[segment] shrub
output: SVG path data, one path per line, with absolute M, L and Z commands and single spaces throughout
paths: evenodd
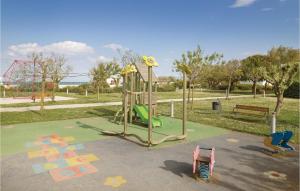
M 225 85 L 221 84 L 217 86 L 217 89 L 220 90 L 226 90 L 228 87 L 228 85 Z
M 171 84 L 167 85 L 159 86 L 157 89 L 158 92 L 166 92 L 175 91 L 176 89 L 176 85 L 174 84 Z
M 59 89 L 59 92 L 66 92 L 68 87 L 69 94 L 70 93 L 77 93 L 81 95 L 84 95 L 87 88 L 88 92 L 89 93 L 93 93 L 93 94 L 97 93 L 97 89 L 93 87 L 88 84 L 81 84 L 83 85 L 75 86 L 67 86 L 63 88 Z M 106 88 L 102 89 L 102 92 L 100 89 L 100 93 L 114 93 L 118 93 L 122 91 L 122 87 L 113 88 Z
M 239 90 L 252 90 L 252 84 L 238 84 L 237 87 Z
M 299 89 L 300 83 L 295 81 L 295 82 L 292 83 L 291 86 L 288 87 L 284 93 L 284 97 L 291 98 L 298 98 L 299 100 L 300 96 L 299 93 Z
M 176 88 L 176 87 L 180 89 L 184 88 L 183 87 L 183 80 L 179 79 L 175 81 L 175 90 Z
M 252 85 L 254 84 L 239 84 L 235 87 L 237 87 L 237 89 L 242 90 L 248 90 L 252 91 Z M 265 88 L 265 86 L 263 85 L 258 84 L 256 85 L 257 93 L 263 93 L 263 91 Z M 272 91 L 272 86 L 268 85 L 267 84 L 267 88 L 266 91 L 268 92 Z
M 221 84 L 217 86 L 217 89 L 220 90 L 227 90 L 228 86 L 227 84 Z M 232 86 L 231 84 L 230 91 L 236 90 L 235 89 L 236 87 L 235 82 Z

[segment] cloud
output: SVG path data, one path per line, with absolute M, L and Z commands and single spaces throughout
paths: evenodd
M 272 8 L 266 7 L 268 8 L 262 8 L 261 11 L 266 12 L 275 10 Z
M 65 41 L 61 42 L 58 42 L 42 46 L 37 43 L 27 43 L 9 46 L 8 51 L 8 55 L 12 57 L 22 57 L 27 56 L 32 53 L 35 52 L 42 52 L 46 54 L 55 53 L 68 55 L 85 54 L 92 53 L 94 52 L 93 48 L 84 43 L 80 42 L 70 41 Z
M 50 44 L 43 47 L 43 49 L 47 52 L 52 52 L 68 54 L 81 54 L 92 53 L 94 52 L 93 48 L 84 43 L 80 42 L 70 41 L 62 41 L 64 42 L 59 42 Z
M 21 56 L 25 56 L 33 52 L 40 52 L 42 48 L 41 46 L 40 46 L 36 43 L 23 43 L 25 44 L 11 45 L 8 49 L 8 55 L 12 57 Z
M 257 1 L 255 0 L 235 0 L 235 3 L 230 6 L 232 8 L 237 8 L 249 6 Z
M 288 0 L 280 0 L 280 2 L 286 2 Z
M 128 50 L 128 48 L 123 47 L 121 44 L 111 43 L 109 44 L 104 45 L 104 48 L 108 48 L 114 50 L 115 51 L 124 50 Z
M 101 62 L 108 62 L 113 60 L 114 59 L 103 56 L 98 56 L 96 59 L 96 61 Z
M 101 56 L 96 57 L 98 56 L 88 56 L 87 58 L 90 63 L 96 64 L 98 62 L 108 62 L 113 61 L 113 58 L 110 58 L 105 56 L 99 55 Z

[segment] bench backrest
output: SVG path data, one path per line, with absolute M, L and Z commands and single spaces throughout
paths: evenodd
M 237 104 L 236 107 L 237 109 L 241 109 L 255 111 L 269 112 L 269 108 L 263 107 L 253 106 L 241 105 Z

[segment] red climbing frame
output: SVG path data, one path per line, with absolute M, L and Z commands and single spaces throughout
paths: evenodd
M 13 62 L 7 70 L 3 75 L 3 82 L 7 89 L 8 88 L 12 88 L 14 92 L 13 98 L 26 98 L 35 99 L 36 93 L 36 82 L 37 78 L 36 71 L 36 65 L 33 61 L 25 60 L 14 60 Z M 25 87 L 25 93 L 21 94 L 21 88 L 24 88 L 25 85 L 26 89 Z

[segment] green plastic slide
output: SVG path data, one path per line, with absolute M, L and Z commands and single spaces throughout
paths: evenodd
M 134 105 L 134 110 L 141 119 L 143 123 L 148 124 L 148 107 L 145 105 Z M 161 119 L 158 118 L 153 116 L 152 119 L 152 126 L 155 127 L 162 127 L 163 123 L 162 123 Z

